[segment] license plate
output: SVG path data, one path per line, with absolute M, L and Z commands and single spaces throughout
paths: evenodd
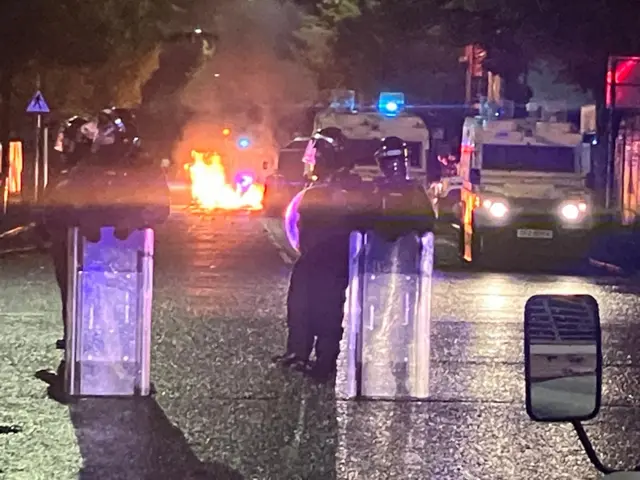
M 548 239 L 553 238 L 553 231 L 549 230 L 525 229 L 517 229 L 517 237 L 520 238 Z

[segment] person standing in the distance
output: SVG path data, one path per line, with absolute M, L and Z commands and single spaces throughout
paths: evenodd
M 275 362 L 286 367 L 292 367 L 321 382 L 329 381 L 334 376 L 343 331 L 342 326 L 344 306 L 349 278 L 349 238 L 352 231 L 358 228 L 359 213 L 365 204 L 358 186 L 350 172 L 351 163 L 345 160 L 343 139 L 339 131 L 320 132 L 312 138 L 314 155 L 306 158 L 310 173 L 314 179 L 313 185 L 306 190 L 298 208 L 299 218 L 298 224 L 300 257 L 293 267 L 287 301 L 287 317 L 288 335 L 285 353 L 273 358 Z M 314 347 L 315 340 L 315 362 L 311 363 L 309 359 Z

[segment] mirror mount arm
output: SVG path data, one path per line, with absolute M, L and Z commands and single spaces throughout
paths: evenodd
M 617 471 L 603 464 L 599 458 L 581 422 L 579 421 L 572 421 L 571 424 L 572 424 L 585 451 L 589 459 L 597 470 L 604 474 L 610 474 Z

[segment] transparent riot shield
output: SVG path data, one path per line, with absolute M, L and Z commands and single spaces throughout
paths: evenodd
M 150 394 L 150 358 L 154 233 L 151 229 L 133 231 L 125 241 L 115 238 L 113 228 L 102 228 L 100 242 L 91 243 L 81 235 L 78 228 L 69 229 L 68 243 L 69 287 L 67 303 L 68 315 L 65 384 L 67 393 L 74 396 L 119 396 L 146 395 Z
M 414 233 L 400 238 L 394 242 L 388 242 L 372 232 L 362 234 L 355 232 L 351 234 L 351 259 L 346 331 L 347 339 L 347 370 L 345 392 L 339 392 L 348 398 L 366 398 L 389 399 L 402 398 L 423 399 L 429 396 L 430 336 L 430 317 L 431 291 L 434 251 L 434 235 L 429 233 L 421 237 Z

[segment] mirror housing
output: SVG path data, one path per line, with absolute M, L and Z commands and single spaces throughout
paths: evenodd
M 532 420 L 540 422 L 570 422 L 591 420 L 598 414 L 600 408 L 602 383 L 602 353 L 599 309 L 597 301 L 591 295 L 534 295 L 526 301 L 524 319 L 524 342 L 526 397 L 526 412 Z
M 268 161 L 264 161 L 262 164 L 262 169 L 264 170 L 268 170 L 269 164 L 269 162 Z
M 595 188 L 595 174 L 592 172 L 590 172 L 586 174 L 585 179 L 585 186 L 587 189 L 594 190 Z

